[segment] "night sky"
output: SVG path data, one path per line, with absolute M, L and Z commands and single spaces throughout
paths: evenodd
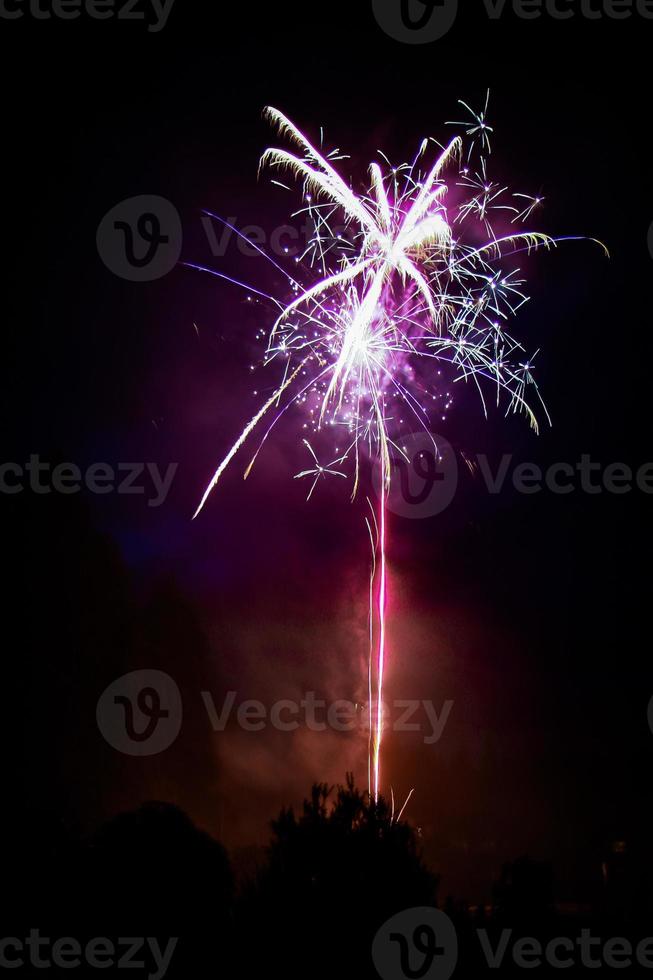
M 141 23 L 19 19 L 0 23 L 3 83 L 4 237 L 9 253 L 4 293 L 14 293 L 4 319 L 2 459 L 24 465 L 32 453 L 53 464 L 146 462 L 179 466 L 163 506 L 149 507 L 147 494 L 0 494 L 5 544 L 7 645 L 4 650 L 5 777 L 17 808 L 49 812 L 86 829 L 148 798 L 173 801 L 238 854 L 266 842 L 269 821 L 284 804 L 299 804 L 313 781 L 367 780 L 364 734 L 212 731 L 200 693 L 209 690 L 219 707 L 228 691 L 268 704 L 314 691 L 328 700 L 365 698 L 368 548 L 361 501 L 350 503 L 348 488 L 325 483 L 307 504 L 295 419 L 269 444 L 248 482 L 241 482 L 243 463 L 231 469 L 198 521 L 189 520 L 217 463 L 256 409 L 250 365 L 256 356 L 255 334 L 269 313 L 234 287 L 180 265 L 156 282 L 134 283 L 114 276 L 97 254 L 96 229 L 109 209 L 133 195 L 160 195 L 175 205 L 183 224 L 182 260 L 220 269 L 268 292 L 283 288 L 275 270 L 229 246 L 223 259 L 211 256 L 200 218 L 203 209 L 271 230 L 286 222 L 290 196 L 257 177 L 258 157 L 272 139 L 260 111 L 269 103 L 352 157 L 340 166 L 360 184 L 378 147 L 401 161 L 428 135 L 446 138 L 445 121 L 461 118 L 458 98 L 480 107 L 490 87 L 494 170 L 504 182 L 547 199 L 535 227 L 552 235 L 584 235 L 606 242 L 611 258 L 584 241 L 526 259 L 531 302 L 522 310 L 515 330 L 530 350 L 541 348 L 536 374 L 554 424 L 535 437 L 524 419 L 493 411 L 485 422 L 473 388 L 462 389 L 439 429 L 462 459 L 459 491 L 446 512 L 425 520 L 391 519 L 390 696 L 455 702 L 440 743 L 425 746 L 419 733 L 387 736 L 384 780 L 402 800 L 415 787 L 408 814 L 447 890 L 482 898 L 503 862 L 524 853 L 554 862 L 559 897 L 582 899 L 614 839 L 645 849 L 650 822 L 653 739 L 646 713 L 653 690 L 649 636 L 652 497 L 636 489 L 624 494 L 489 493 L 462 461 L 485 452 L 495 470 L 506 452 L 518 463 L 623 463 L 635 469 L 652 460 L 650 291 L 653 263 L 647 241 L 653 210 L 649 140 L 651 20 L 521 20 L 509 12 L 492 22 L 480 3 L 466 2 L 451 33 L 434 44 L 407 46 L 383 34 L 368 3 L 223 5 L 178 1 L 158 34 Z M 170 750 L 145 760 L 121 756 L 104 741 L 95 721 L 97 700 L 110 682 L 135 669 L 162 669 L 182 690 L 185 724 Z

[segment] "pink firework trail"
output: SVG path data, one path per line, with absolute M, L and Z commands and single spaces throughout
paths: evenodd
M 516 256 L 556 245 L 559 240 L 535 231 L 517 230 L 543 202 L 541 197 L 515 193 L 489 176 L 490 135 L 486 104 L 477 115 L 461 102 L 471 118 L 457 125 L 464 131 L 443 146 L 431 138 L 423 140 L 413 161 L 394 167 L 383 153 L 369 168 L 370 184 L 366 192 L 357 195 L 334 167 L 344 155 L 315 146 L 284 114 L 270 107 L 265 114 L 296 151 L 271 147 L 263 154 L 260 168 L 291 176 L 303 186 L 302 206 L 293 216 L 308 215 L 313 232 L 303 255 L 296 259 L 293 275 L 259 249 L 289 281 L 291 296 L 284 302 L 208 268 L 193 266 L 246 288 L 269 301 L 277 309 L 271 326 L 260 331 L 265 340 L 264 367 L 279 365 L 281 378 L 221 462 L 207 488 L 195 515 L 199 514 L 224 471 L 255 431 L 263 430 L 256 450 L 245 471 L 245 478 L 276 425 L 292 406 L 301 410 L 301 440 L 309 456 L 309 466 L 295 477 L 310 480 L 309 499 L 322 479 L 352 477 L 352 498 L 358 493 L 362 459 L 380 467 L 380 509 L 368 527 L 375 548 L 370 593 L 369 717 L 370 721 L 369 792 L 377 801 L 380 793 L 384 687 L 388 661 L 386 618 L 388 597 L 387 504 L 392 475 L 391 451 L 405 456 L 400 443 L 406 416 L 420 429 L 429 434 L 429 411 L 449 409 L 453 384 L 473 383 L 485 414 L 490 395 L 499 404 L 504 394 L 507 412 L 524 412 L 537 431 L 536 407 L 548 417 L 534 377 L 534 361 L 509 331 L 509 324 L 527 300 Z M 322 464 L 308 437 L 328 430 L 334 435 L 335 459 Z M 438 389 L 445 364 L 449 381 L 446 394 Z M 272 182 L 290 191 L 280 179 Z
M 381 557 L 381 564 L 379 588 L 379 639 L 377 677 L 377 716 L 375 733 L 373 767 L 373 780 L 375 799 L 378 799 L 380 784 L 380 760 L 383 729 L 383 698 L 386 646 L 386 620 L 387 586 L 386 535 L 386 499 L 387 489 L 384 481 L 382 481 L 381 492 L 380 519 L 380 532 L 379 545 Z

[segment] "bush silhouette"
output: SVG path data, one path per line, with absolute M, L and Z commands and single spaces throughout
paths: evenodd
M 383 798 L 376 803 L 355 788 L 353 776 L 348 775 L 346 785 L 331 788 L 324 784 L 315 784 L 300 816 L 286 808 L 272 825 L 273 837 L 268 853 L 268 863 L 245 897 L 240 912 L 240 939 L 244 949 L 247 936 L 257 936 L 263 961 L 275 960 L 293 975 L 297 969 L 315 976 L 333 973 L 333 956 L 347 954 L 349 969 L 363 976 L 374 975 L 369 952 L 375 931 L 390 916 L 406 907 L 434 904 L 438 882 L 421 861 L 416 833 L 407 823 L 397 821 Z

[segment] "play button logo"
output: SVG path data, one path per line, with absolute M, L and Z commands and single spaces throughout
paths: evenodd
M 456 19 L 458 8 L 458 0 L 373 0 L 373 8 L 376 19 L 386 34 L 398 41 L 410 44 L 420 44 L 431 43 L 443 37 L 452 27 Z

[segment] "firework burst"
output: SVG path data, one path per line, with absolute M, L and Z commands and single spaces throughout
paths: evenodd
M 527 299 L 516 257 L 559 242 L 538 231 L 512 229 L 531 217 L 544 199 L 512 191 L 489 176 L 490 133 L 485 109 L 476 115 L 463 103 L 471 118 L 457 125 L 464 131 L 445 144 L 424 138 L 413 161 L 394 167 L 383 153 L 369 168 L 369 189 L 357 195 L 334 167 L 344 156 L 314 145 L 283 113 L 269 107 L 265 114 L 293 149 L 269 148 L 262 156 L 260 170 L 293 177 L 303 188 L 302 209 L 311 218 L 312 238 L 292 275 L 265 254 L 287 278 L 290 292 L 286 301 L 268 297 L 277 309 L 265 334 L 264 366 L 280 365 L 280 381 L 230 449 L 209 483 L 195 515 L 199 514 L 224 471 L 254 431 L 264 428 L 257 449 L 245 471 L 246 477 L 275 426 L 292 406 L 301 409 L 301 437 L 312 464 L 296 477 L 310 480 L 309 499 L 322 479 L 352 476 L 352 496 L 357 495 L 362 458 L 377 460 L 381 470 L 380 508 L 368 523 L 375 556 L 372 574 L 369 703 L 370 739 L 369 790 L 378 800 L 383 729 L 383 690 L 386 662 L 387 563 L 386 558 L 386 501 L 391 478 L 391 447 L 402 453 L 398 441 L 407 419 L 429 433 L 429 409 L 440 402 L 440 368 L 445 364 L 451 385 L 464 381 L 475 385 L 485 414 L 490 396 L 499 404 L 505 395 L 506 412 L 523 412 L 537 431 L 538 411 L 548 418 L 535 378 L 533 362 L 508 326 Z M 308 437 L 333 426 L 336 459 L 322 465 Z

